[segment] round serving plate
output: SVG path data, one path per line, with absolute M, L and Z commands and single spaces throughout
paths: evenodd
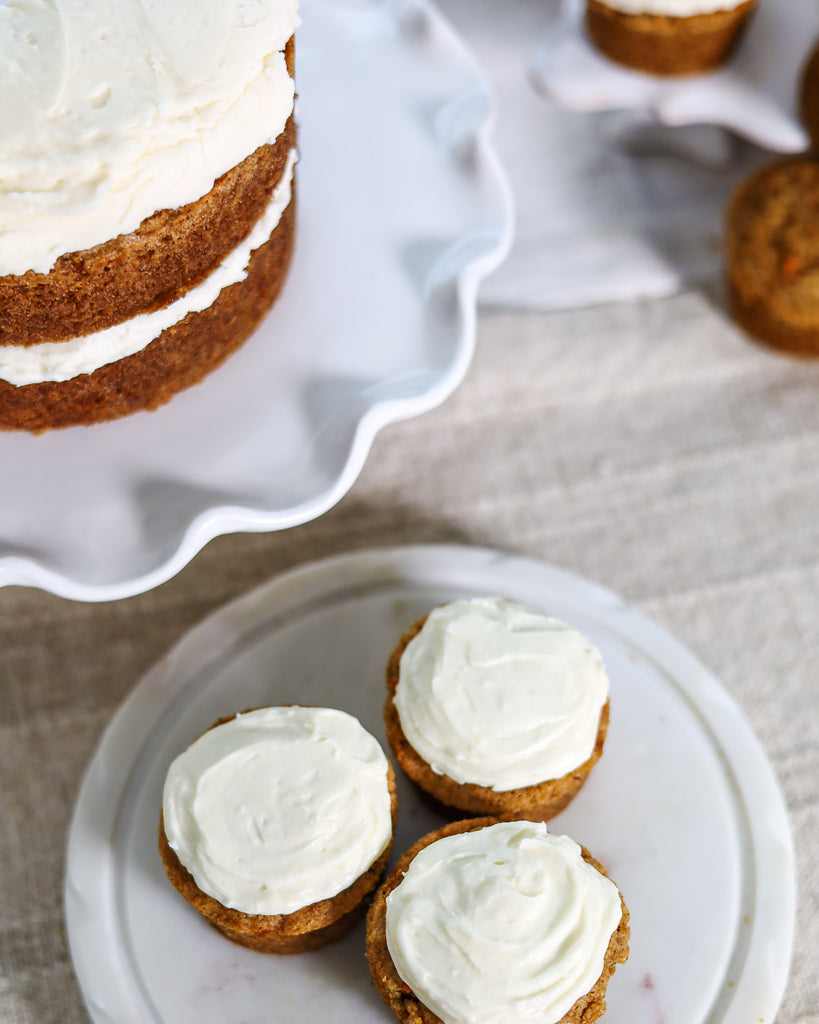
M 489 87 L 464 44 L 427 0 L 301 0 L 302 26 L 296 34 L 299 143 L 297 233 L 293 266 L 279 301 L 248 343 L 202 383 L 156 411 L 97 426 L 32 435 L 0 432 L 0 584 L 33 585 L 76 600 L 112 600 L 148 590 L 174 575 L 213 537 L 227 532 L 280 530 L 317 517 L 339 500 L 357 478 L 376 432 L 386 423 L 423 413 L 443 401 L 463 379 L 474 349 L 477 284 L 506 254 L 512 231 L 511 196 L 489 140 L 492 103 Z
M 75 970 L 94 1024 L 294 1023 L 305 1020 L 332 1020 L 341 1024 L 387 1024 L 391 1017 L 369 981 L 362 926 L 335 945 L 297 957 L 264 956 L 233 945 L 208 925 L 167 882 L 157 850 L 157 828 L 163 781 L 169 762 L 219 717 L 254 705 L 298 703 L 344 708 L 383 742 L 384 667 L 389 653 L 405 626 L 437 604 L 467 595 L 502 594 L 575 624 L 601 649 L 611 680 L 611 726 L 603 756 L 576 800 L 549 827 L 587 845 L 617 882 L 631 911 L 631 956 L 609 984 L 607 1023 L 612 1024 L 772 1024 L 787 979 L 794 922 L 794 866 L 790 833 L 782 797 L 760 745 L 725 690 L 689 652 L 660 628 L 601 587 L 539 562 L 482 549 L 432 546 L 379 550 L 330 559 L 289 572 L 221 610 L 196 627 L 141 681 L 112 720 L 89 766 L 76 804 L 68 845 L 65 903 L 68 934 Z M 444 822 L 401 776 L 395 855 L 400 855 L 416 838 Z
M 809 141 L 798 112 L 799 75 L 819 34 L 819 7 L 814 0 L 761 0 L 736 48 L 724 68 L 707 74 L 667 78 L 636 72 L 615 63 L 596 50 L 585 34 L 583 23 L 586 0 L 561 0 L 560 14 L 548 36 L 539 45 L 533 60 L 533 81 L 544 96 L 566 108 L 585 111 L 626 110 L 641 112 L 667 126 L 708 125 L 722 126 L 772 152 L 793 153 L 804 151 Z

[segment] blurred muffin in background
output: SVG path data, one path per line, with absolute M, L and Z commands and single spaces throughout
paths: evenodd
M 802 118 L 811 140 L 814 149 L 819 149 L 819 44 L 814 49 L 805 66 L 801 76 L 800 95 L 800 103 Z
M 808 156 L 775 162 L 757 171 L 737 187 L 727 208 L 725 228 L 725 251 L 729 306 L 732 316 L 749 333 L 766 344 L 802 356 L 819 356 L 819 163 Z
M 589 35 L 599 50 L 611 59 L 630 68 L 658 75 L 687 75 L 705 72 L 720 66 L 729 55 L 758 0 L 587 0 L 586 22 Z

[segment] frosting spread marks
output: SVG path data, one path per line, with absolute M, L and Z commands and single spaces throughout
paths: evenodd
M 608 680 L 600 654 L 578 631 L 550 617 L 501 597 L 457 601 L 432 610 L 421 632 L 407 645 L 402 657 L 394 701 L 406 739 L 435 771 L 462 783 L 473 783 L 501 792 L 561 777 L 581 765 L 593 754 L 601 710 L 608 698 Z
M 182 206 L 204 196 L 218 177 L 281 132 L 293 107 L 294 89 L 282 50 L 298 24 L 297 0 L 5 0 L 0 9 L 0 276 L 49 271 L 60 255 L 90 247 L 132 230 L 156 210 Z
M 582 858 L 580 847 L 568 837 L 550 835 L 544 823 L 502 822 L 476 831 L 453 835 L 434 842 L 414 858 L 400 884 L 387 896 L 386 933 L 388 950 L 399 975 L 421 1001 L 447 1024 L 555 1024 L 596 982 L 602 973 L 608 944 L 623 914 L 616 886 Z
M 227 907 L 251 914 L 287 914 L 343 891 L 370 867 L 388 845 L 392 831 L 387 761 L 377 741 L 351 715 L 329 708 L 277 707 L 244 713 L 204 734 L 170 765 L 163 793 L 163 820 L 168 843 L 201 889 Z

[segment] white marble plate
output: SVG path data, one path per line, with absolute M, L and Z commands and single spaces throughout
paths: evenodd
M 427 0 L 301 0 L 302 26 L 297 35 L 297 74 L 301 161 L 298 170 L 299 221 L 293 268 L 280 300 L 251 340 L 211 377 L 158 411 L 91 428 L 78 428 L 37 436 L 0 432 L 0 584 L 31 584 L 77 600 L 107 600 L 142 592 L 173 576 L 213 537 L 227 532 L 279 530 L 318 516 L 343 496 L 358 475 L 376 431 L 388 422 L 422 413 L 444 400 L 460 382 L 472 357 L 477 283 L 502 257 L 510 243 L 512 216 L 508 187 L 489 142 L 490 90 L 468 51 Z
M 786 983 L 794 922 L 794 855 L 783 801 L 764 753 L 731 698 L 699 662 L 669 635 L 606 590 L 541 563 L 481 549 L 431 546 L 364 552 L 298 568 L 224 608 L 188 634 L 139 684 L 111 722 L 90 764 L 75 809 L 68 845 L 65 902 L 68 933 L 75 970 L 94 1024 L 217 1024 L 283 1024 L 325 1020 L 345 1024 L 388 1024 L 392 1018 L 369 981 L 362 926 L 338 944 L 298 957 L 265 956 L 232 945 L 209 926 L 168 884 L 155 846 L 163 777 L 171 760 L 218 717 L 252 705 L 294 702 L 334 706 L 355 714 L 383 743 L 384 664 L 403 627 L 438 603 L 464 595 L 499 593 L 538 607 L 578 626 L 601 648 L 611 676 L 611 724 L 604 755 L 577 799 L 551 826 L 582 841 L 607 867 L 624 894 L 631 913 L 631 957 L 609 984 L 607 1024 L 771 1024 Z M 396 856 L 420 835 L 442 823 L 401 776 Z
M 586 37 L 583 27 L 584 0 L 562 0 L 561 15 L 534 55 L 533 80 L 545 97 L 568 108 L 587 111 L 630 110 L 645 112 L 661 124 L 672 126 L 707 124 L 722 126 L 772 151 L 787 153 L 804 151 L 809 141 L 797 113 L 798 77 L 810 51 L 819 39 L 819 4 L 814 0 L 761 0 L 740 45 L 723 69 L 708 74 L 669 80 L 624 69 L 599 53 Z

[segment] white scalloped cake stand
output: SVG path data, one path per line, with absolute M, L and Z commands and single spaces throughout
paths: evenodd
M 474 345 L 476 293 L 480 279 L 502 259 L 511 241 L 511 196 L 489 141 L 492 100 L 488 85 L 464 45 L 427 0 L 302 0 L 297 45 L 299 146 L 297 239 L 292 270 L 278 304 L 247 344 L 208 379 L 153 414 L 38 436 L 0 432 L 0 584 L 26 584 L 82 600 L 113 600 L 149 589 L 176 574 L 211 538 L 227 532 L 279 530 L 318 516 L 340 499 L 357 477 L 376 431 L 389 422 L 423 413 L 448 397 L 467 371 Z
M 591 111 L 625 109 L 645 112 L 664 125 L 674 126 L 708 124 L 722 126 L 774 152 L 790 153 L 803 151 L 809 143 L 797 112 L 798 76 L 810 50 L 819 40 L 819 5 L 813 0 L 761 0 L 738 49 L 723 69 L 704 75 L 668 79 L 631 71 L 607 59 L 594 48 L 583 31 L 584 0 L 562 0 L 561 16 L 536 52 L 533 63 L 533 78 L 540 91 L 551 100 L 571 109 Z
M 582 629 L 602 651 L 611 678 L 611 726 L 603 755 L 577 799 L 550 826 L 581 841 L 603 862 L 621 889 L 631 912 L 631 957 L 609 984 L 606 1024 L 772 1024 L 787 979 L 794 923 L 794 854 L 783 800 L 763 751 L 736 706 L 708 671 L 673 638 L 601 587 L 538 562 L 481 549 L 435 546 L 364 552 L 298 568 L 226 607 L 189 633 L 138 685 L 110 724 L 88 769 L 77 803 L 69 838 L 65 897 L 68 933 L 74 966 L 94 1024 L 211 1024 L 228 1021 L 273 1024 L 326 1020 L 344 1024 L 389 1024 L 392 1018 L 369 981 L 362 926 L 337 945 L 297 957 L 264 956 L 232 945 L 208 925 L 166 881 L 157 850 L 157 824 L 164 776 L 170 761 L 217 718 L 253 705 L 299 703 L 339 707 L 355 715 L 383 742 L 384 662 L 404 627 L 438 603 L 466 595 L 501 594 L 542 609 Z M 396 857 L 419 836 L 443 823 L 401 775 Z

